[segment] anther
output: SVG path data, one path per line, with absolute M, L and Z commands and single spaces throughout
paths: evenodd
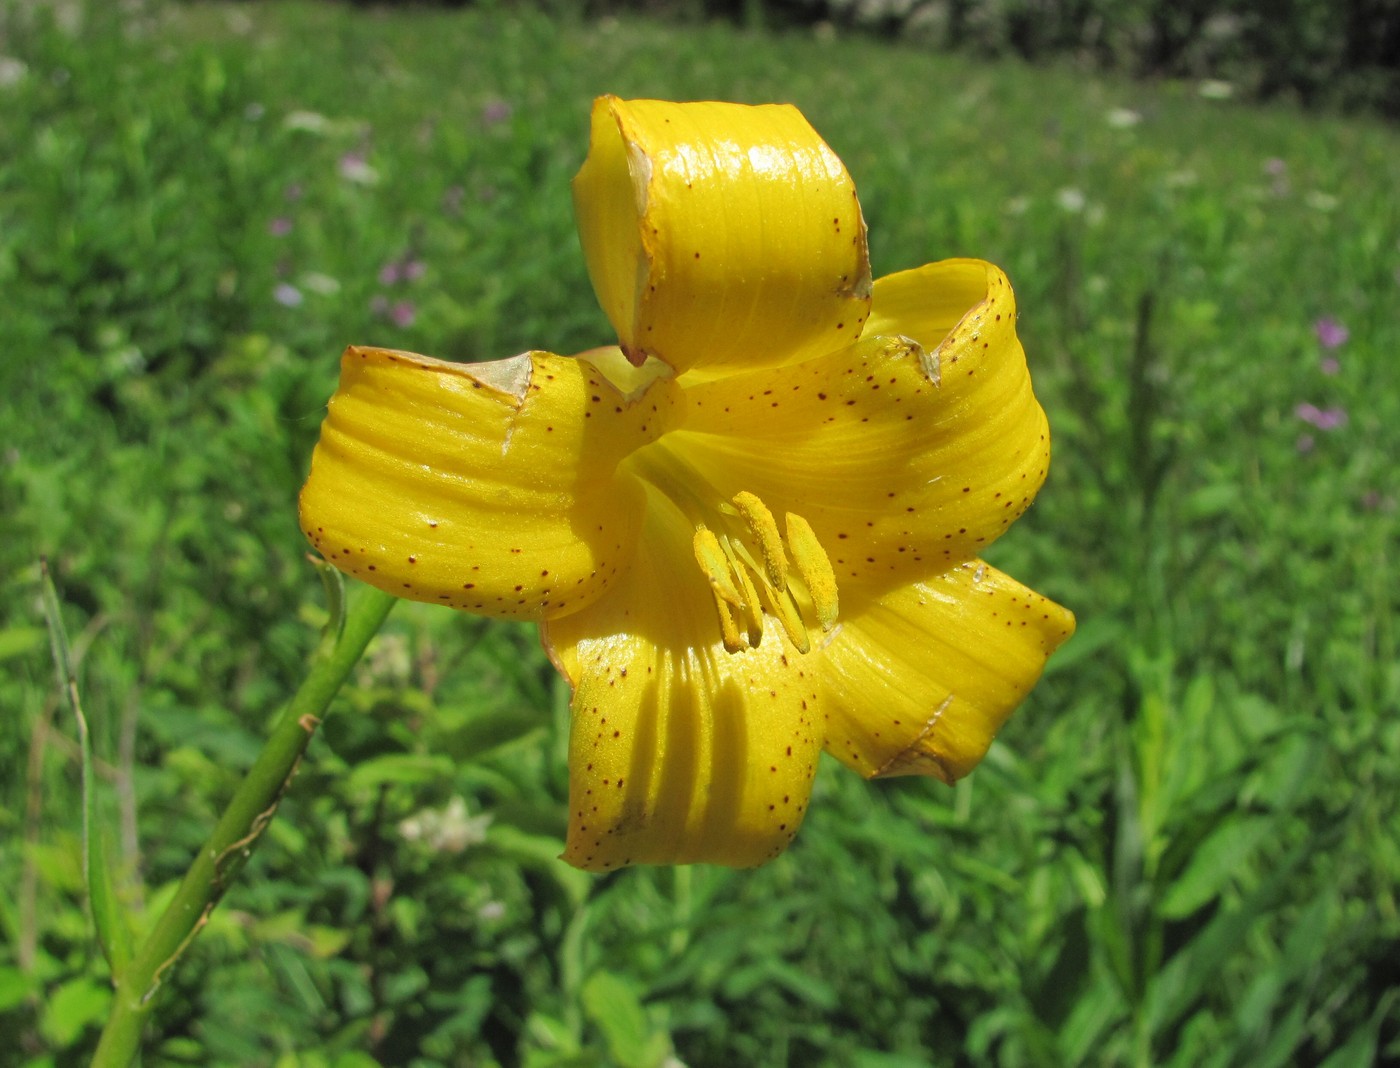
M 787 561 L 776 521 L 772 513 L 757 496 L 747 491 L 741 491 L 732 500 L 758 544 L 763 558 L 764 571 L 769 582 L 775 589 L 785 588 L 787 582 L 786 570 Z
M 735 613 L 742 613 L 746 624 L 748 645 L 756 647 L 762 639 L 761 618 L 757 594 L 745 570 L 737 564 L 716 535 L 706 527 L 699 527 L 693 538 L 693 552 L 713 591 L 720 622 L 723 641 L 727 652 L 737 652 L 746 645 L 739 632 Z M 734 583 L 737 575 L 740 584 Z
M 701 523 L 693 537 L 693 553 L 713 592 L 726 651 L 737 652 L 745 646 L 758 647 L 762 641 L 766 614 L 775 617 L 793 648 L 805 654 L 813 645 L 803 613 L 807 604 L 823 632 L 831 631 L 838 619 L 838 592 L 831 562 L 810 525 L 802 516 L 786 513 L 786 545 L 771 510 L 753 493 L 741 492 L 716 509 L 725 519 L 716 533 Z M 801 608 L 790 584 L 789 551 L 796 566 L 799 595 L 805 590 Z M 742 518 L 746 533 L 732 523 L 733 518 Z
M 744 600 L 732 577 L 731 562 L 715 534 L 704 526 L 696 530 L 693 540 L 693 549 L 696 560 L 718 598 L 737 608 L 742 607 Z
M 734 609 L 716 594 L 715 600 L 720 621 L 723 644 L 727 652 L 734 653 L 744 648 L 744 643 L 739 634 L 734 615 Z
M 838 593 L 834 572 L 829 558 L 808 522 L 798 514 L 786 513 L 786 522 L 788 544 L 798 571 L 810 594 L 819 624 L 823 632 L 831 631 L 837 621 L 839 608 Z
M 761 645 L 763 630 L 762 607 L 758 591 L 755 587 L 748 568 L 743 561 L 735 552 L 735 547 L 726 536 L 723 546 L 731 563 L 733 573 L 742 588 L 749 645 L 755 648 Z

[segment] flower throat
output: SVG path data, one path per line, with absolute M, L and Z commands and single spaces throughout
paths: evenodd
M 791 644 L 803 654 L 812 646 L 808 626 L 794 591 L 801 595 L 820 630 L 828 633 L 837 623 L 838 594 L 831 562 L 806 519 L 790 512 L 785 515 L 786 540 L 780 535 L 775 517 L 757 495 L 744 491 L 719 507 L 716 530 L 698 523 L 693 542 L 695 558 L 713 591 L 725 649 L 731 653 L 759 645 L 763 637 L 765 612 L 778 620 Z

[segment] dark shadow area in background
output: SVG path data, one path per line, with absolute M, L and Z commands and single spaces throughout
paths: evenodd
M 1284 100 L 1310 108 L 1373 112 L 1400 119 L 1400 0 L 1139 0 L 1130 4 L 1115 0 L 546 0 L 520 5 L 584 19 L 631 13 L 685 21 L 717 19 L 754 27 L 789 29 L 827 26 L 992 58 L 1017 57 L 1030 62 L 1070 62 L 1088 70 L 1148 77 L 1217 79 L 1231 82 L 1242 95 L 1261 100 Z M 509 0 L 440 0 L 437 7 L 511 7 Z M 357 7 L 423 6 L 426 1 L 349 0 Z

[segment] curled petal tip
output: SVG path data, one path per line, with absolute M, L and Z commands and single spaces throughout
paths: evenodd
M 605 97 L 595 103 L 589 154 L 573 185 L 580 235 L 594 288 L 628 355 L 644 349 L 682 372 L 692 369 L 773 365 L 796 362 L 858 337 L 869 307 L 871 283 L 864 223 L 851 179 L 840 162 L 796 109 L 786 105 L 752 106 L 713 102 L 686 104 Z

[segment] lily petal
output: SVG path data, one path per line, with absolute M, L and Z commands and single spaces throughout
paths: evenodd
M 1004 274 L 983 261 L 961 260 L 936 264 L 876 281 L 874 318 L 884 333 L 794 367 L 758 371 L 692 384 L 683 391 L 684 414 L 668 441 L 716 485 L 746 487 L 770 505 L 804 515 L 831 558 L 838 587 L 867 583 L 889 588 L 977 554 L 1029 506 L 1046 475 L 1050 431 L 1033 393 L 1024 355 L 1014 330 L 1015 302 Z
M 718 102 L 680 104 L 601 97 L 594 104 L 589 154 L 573 185 L 581 240 L 593 285 L 629 359 L 638 364 L 651 354 L 681 372 L 702 368 L 769 366 L 797 362 L 859 338 L 870 303 L 870 278 L 864 224 L 852 181 L 841 162 L 796 109 L 787 105 L 749 106 Z
M 535 351 L 495 363 L 459 364 L 391 350 L 350 347 L 342 358 L 340 386 L 331 401 L 300 500 L 302 528 L 314 546 L 340 569 L 399 597 L 439 603 L 495 617 L 544 619 L 578 610 L 598 598 L 627 567 L 640 530 L 644 493 L 635 479 L 615 471 L 619 460 L 663 430 L 666 382 L 629 401 L 587 362 Z
M 821 693 L 830 753 L 866 777 L 927 773 L 950 783 L 967 774 L 980 761 L 1001 726 L 1039 678 L 1048 656 L 1074 632 L 1073 614 L 984 563 L 966 561 L 929 580 L 893 591 L 848 616 L 825 652 Z
M 635 565 L 604 598 L 583 612 L 546 624 L 544 639 L 553 659 L 574 686 L 570 748 L 570 815 L 564 859 L 585 870 L 607 870 L 633 863 L 714 863 L 737 867 L 757 866 L 781 852 L 794 836 L 805 812 L 822 740 L 817 728 L 815 660 L 795 654 L 776 627 L 769 627 L 759 647 L 726 653 L 715 614 L 715 598 L 692 557 L 691 526 L 661 495 L 652 496 Z

